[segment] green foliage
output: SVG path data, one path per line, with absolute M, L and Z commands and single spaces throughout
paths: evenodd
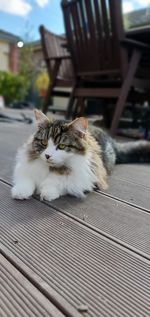
M 23 100 L 27 93 L 29 86 L 28 82 L 24 76 L 22 75 L 15 75 L 11 73 L 4 72 L 0 72 L 0 96 L 1 94 L 4 98 L 7 105 L 12 102 L 15 101 Z
M 19 73 L 24 76 L 27 80 L 31 80 L 33 72 L 33 47 L 30 45 L 25 44 L 20 50 L 19 63 Z

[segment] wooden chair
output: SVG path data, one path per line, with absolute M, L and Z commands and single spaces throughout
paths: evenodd
M 150 89 L 150 83 L 141 76 L 138 68 L 143 52 L 150 50 L 150 46 L 130 39 L 126 39 L 122 19 L 122 0 L 62 0 L 61 4 L 63 12 L 68 48 L 72 58 L 76 80 L 73 92 L 72 101 L 78 100 L 76 108 L 76 114 L 82 114 L 84 110 L 84 100 L 91 97 L 95 97 L 109 99 L 117 101 L 111 125 L 111 133 L 115 134 L 119 121 L 120 117 L 123 111 L 127 98 L 131 98 L 132 102 L 137 99 L 137 88 L 145 93 L 145 89 Z M 68 105 L 67 118 L 70 118 L 73 110 L 73 101 Z M 137 74 L 139 78 L 135 80 Z M 143 98 L 147 98 L 144 93 Z
M 72 88 L 73 84 L 73 71 L 72 64 L 69 53 L 68 53 L 67 49 L 63 47 L 63 44 L 66 43 L 65 37 L 56 35 L 46 30 L 44 26 L 40 26 L 39 30 L 41 35 L 41 40 L 44 57 L 46 63 L 48 74 L 49 74 L 50 82 L 45 99 L 44 100 L 42 110 L 45 114 L 47 112 L 49 103 L 51 96 L 55 95 L 63 97 L 70 97 L 70 92 L 67 91 L 66 88 Z M 56 86 L 59 89 L 55 90 Z

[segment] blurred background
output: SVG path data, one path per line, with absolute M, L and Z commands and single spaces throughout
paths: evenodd
M 0 0 L 0 107 L 3 109 L 4 105 L 10 108 L 19 108 L 19 109 L 36 107 L 40 108 L 46 93 L 50 79 L 47 73 L 46 65 L 44 60 L 40 36 L 39 29 L 39 25 L 44 25 L 54 36 L 60 35 L 64 36 L 64 26 L 60 0 Z M 140 27 L 146 26 L 150 24 L 150 0 L 123 0 L 123 8 L 124 26 L 126 30 L 134 29 Z M 61 99 L 54 97 L 52 101 L 53 104 L 57 104 L 57 108 L 64 110 L 66 106 L 66 99 Z

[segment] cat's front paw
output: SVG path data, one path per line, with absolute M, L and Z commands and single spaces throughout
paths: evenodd
M 56 199 L 60 197 L 59 196 L 58 192 L 53 190 L 54 191 L 46 190 L 42 190 L 40 195 L 40 199 L 42 200 L 51 201 Z
M 32 195 L 34 191 L 34 187 L 32 185 L 28 186 L 16 185 L 12 188 L 11 192 L 13 200 L 14 199 L 22 200 L 29 199 Z

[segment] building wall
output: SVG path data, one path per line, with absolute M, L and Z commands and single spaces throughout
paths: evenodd
M 5 42 L 0 40 L 0 71 L 9 71 L 9 60 L 10 48 L 9 44 Z
M 18 49 L 16 45 L 14 44 L 10 44 L 10 48 L 9 63 L 9 67 L 11 72 L 16 73 L 17 73 L 18 69 Z
M 0 71 L 5 71 L 9 72 L 10 71 L 14 73 L 17 73 L 18 69 L 18 50 L 16 45 L 15 44 L 11 44 L 4 41 L 0 40 Z

